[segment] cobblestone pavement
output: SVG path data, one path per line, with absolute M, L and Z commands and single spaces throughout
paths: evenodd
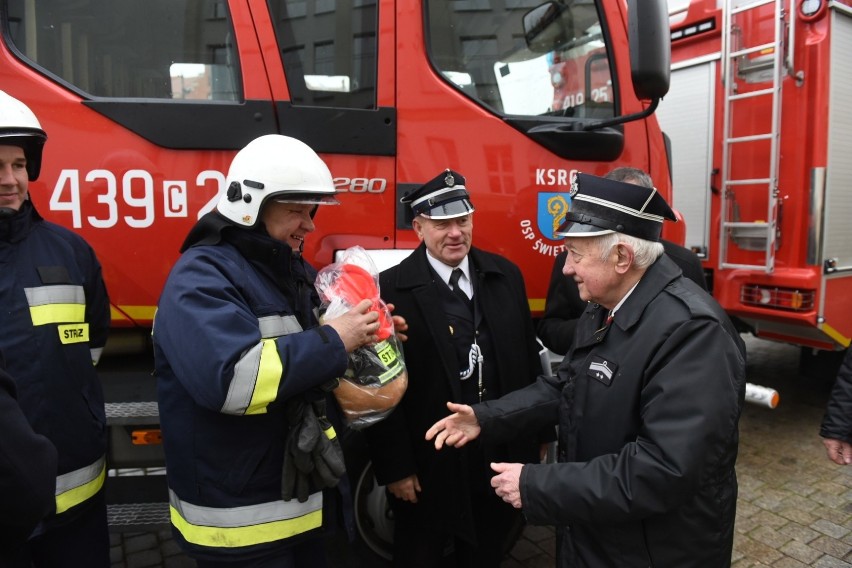
M 183 555 L 172 537 L 169 529 L 156 532 L 111 534 L 111 557 L 112 567 L 133 568 L 195 568 L 196 564 L 193 560 Z
M 749 354 L 749 381 L 777 389 L 781 396 L 780 406 L 773 410 L 746 404 L 740 424 L 741 440 L 737 470 L 740 486 L 732 568 L 794 568 L 810 566 L 821 568 L 852 567 L 852 466 L 836 466 L 827 459 L 817 432 L 831 385 L 827 377 L 806 379 L 799 376 L 799 348 L 746 337 Z M 113 568 L 191 568 L 196 564 L 181 554 L 167 531 L 113 535 Z M 527 568 L 550 567 L 554 565 L 555 536 L 552 528 L 528 526 L 501 568 Z M 344 562 L 337 560 L 335 566 L 384 567 L 389 563 L 350 559 Z

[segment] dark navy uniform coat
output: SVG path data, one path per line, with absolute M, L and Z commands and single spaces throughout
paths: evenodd
M 158 306 L 153 332 L 160 412 L 172 509 L 172 522 L 177 540 L 192 557 L 236 561 L 276 555 L 304 537 L 315 534 L 323 522 L 323 493 L 314 489 L 308 502 L 282 501 L 282 473 L 285 445 L 289 429 L 284 401 L 343 375 L 349 361 L 341 339 L 330 326 L 319 326 L 314 310 L 320 303 L 313 286 L 316 271 L 300 258 L 293 257 L 290 247 L 263 234 L 225 227 L 220 242 L 207 245 L 203 238 L 185 251 L 171 271 Z M 200 221 L 193 232 L 207 224 L 222 222 L 214 213 Z
M 555 376 L 497 401 L 474 406 L 484 436 L 509 437 L 520 429 L 536 428 L 543 422 L 560 423 L 558 464 L 524 466 L 520 480 L 523 510 L 530 524 L 557 525 L 559 567 L 644 567 L 713 568 L 730 566 L 737 491 L 735 470 L 738 442 L 738 424 L 745 388 L 745 345 L 716 301 L 682 275 L 673 262 L 663 255 L 648 270 L 605 329 L 606 308 L 592 304 L 586 309 L 578 325 L 576 343 Z
M 56 449 L 45 437 L 35 433 L 17 403 L 15 384 L 9 375 L 0 368 L 0 465 L 0 500 L 3 504 L 0 520 L 0 565 L 4 565 L 4 556 L 15 552 L 23 544 L 38 522 L 54 510 L 54 492 L 56 484 Z
M 78 235 L 62 227 L 43 220 L 29 201 L 25 201 L 16 215 L 0 222 L 0 301 L 3 331 L 0 335 L 0 349 L 5 357 L 8 373 L 16 380 L 19 404 L 36 433 L 48 438 L 58 451 L 58 475 L 68 477 L 58 479 L 57 504 L 60 515 L 49 517 L 39 531 L 70 521 L 83 511 L 105 481 L 106 421 L 103 394 L 94 364 L 106 342 L 110 320 L 109 302 L 99 263 L 92 248 Z M 88 482 L 86 491 L 74 491 L 80 481 Z
M 462 397 L 458 360 L 438 291 L 438 285 L 427 259 L 423 244 L 398 265 L 382 272 L 380 278 L 380 292 L 383 300 L 396 306 L 394 313 L 407 319 L 409 340 L 402 344 L 410 382 L 399 406 L 383 421 L 365 430 L 370 444 L 375 472 L 380 484 L 386 484 L 416 474 L 423 490 L 419 499 L 420 522 L 441 528 L 462 538 L 473 539 L 468 478 L 471 473 L 462 452 L 451 448 L 437 453 L 432 443 L 425 440 L 425 433 L 432 424 L 447 414 L 447 401 L 460 402 Z M 498 371 L 497 396 L 529 385 L 541 371 L 540 363 L 522 275 L 517 266 L 500 256 L 472 247 L 469 256 L 475 294 L 492 338 L 496 361 L 484 361 Z M 496 445 L 487 451 L 493 461 L 538 462 L 541 436 L 535 432 L 504 445 Z

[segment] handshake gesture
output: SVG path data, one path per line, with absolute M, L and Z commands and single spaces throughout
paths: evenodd
M 453 414 L 435 423 L 426 433 L 425 440 L 434 440 L 435 449 L 439 450 L 445 445 L 452 447 L 462 447 L 479 436 L 481 428 L 471 406 L 448 402 L 447 407 Z M 491 468 L 496 474 L 491 480 L 491 485 L 499 497 L 516 508 L 522 508 L 522 503 L 520 491 L 520 473 L 523 465 L 516 463 L 492 463 Z

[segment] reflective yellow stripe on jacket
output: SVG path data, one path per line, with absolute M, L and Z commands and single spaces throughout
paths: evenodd
M 68 285 L 54 285 L 24 289 L 30 309 L 31 318 L 35 326 L 59 323 L 83 322 L 85 318 L 85 294 L 82 286 Z
M 199 506 L 180 500 L 174 492 L 170 489 L 170 515 L 172 523 L 186 541 L 201 546 L 231 548 L 255 545 L 282 540 L 320 527 L 322 523 L 322 493 L 317 493 L 310 496 L 306 502 L 300 503 L 296 500 L 286 501 L 280 500 L 256 505 L 228 508 L 216 508 Z
M 234 373 L 225 402 L 221 410 L 224 413 L 237 415 L 266 413 L 266 406 L 276 399 L 283 368 L 274 338 L 302 331 L 301 326 L 294 316 L 269 316 L 258 319 L 258 323 L 262 338 L 260 342 L 246 351 L 235 365 Z
M 55 496 L 56 500 L 56 512 L 59 514 L 85 501 L 93 496 L 103 487 L 105 476 L 105 457 L 102 456 L 94 463 L 74 471 L 57 476 Z

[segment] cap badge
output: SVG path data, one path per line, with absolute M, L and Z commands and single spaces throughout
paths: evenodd
M 576 173 L 573 177 L 569 191 L 569 196 L 572 198 L 577 194 L 579 190 L 578 179 L 576 175 Z
M 455 180 L 453 175 L 449 173 L 448 172 L 444 179 L 444 183 L 445 183 L 447 187 L 453 187 L 455 184 Z

